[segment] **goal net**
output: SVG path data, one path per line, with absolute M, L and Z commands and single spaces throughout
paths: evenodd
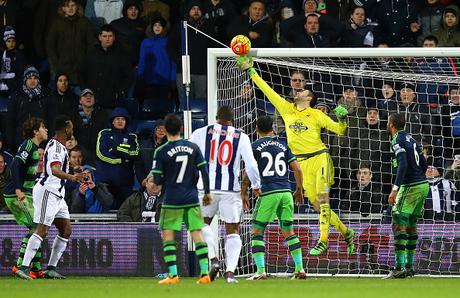
M 398 49 L 261 49 L 252 51 L 256 69 L 263 79 L 286 100 L 293 100 L 296 90 L 309 89 L 315 93 L 319 108 L 334 118 L 332 110 L 339 104 L 344 104 L 349 111 L 347 136 L 324 132 L 322 136 L 330 151 L 335 167 L 335 183 L 331 191 L 331 206 L 345 223 L 356 231 L 356 252 L 351 256 L 347 256 L 344 238 L 331 227 L 328 253 L 318 257 L 311 257 L 307 253 L 315 244 L 319 236 L 318 216 L 307 202 L 295 208 L 295 230 L 301 241 L 304 264 L 308 274 L 346 274 L 377 275 L 386 274 L 394 265 L 393 240 L 391 229 L 391 216 L 387 201 L 393 177 L 390 153 L 390 138 L 386 130 L 387 115 L 396 112 L 405 113 L 407 122 L 406 129 L 415 139 L 423 144 L 424 152 L 430 166 L 427 172 L 430 183 L 430 191 L 419 226 L 415 265 L 418 274 L 460 276 L 460 205 L 456 185 L 460 184 L 460 170 L 456 170 L 456 158 L 460 159 L 460 80 L 457 73 L 459 60 L 458 49 L 426 49 L 402 48 Z M 267 98 L 237 66 L 235 57 L 229 49 L 208 49 L 208 122 L 213 123 L 218 106 L 231 105 L 235 112 L 235 126 L 243 129 L 252 139 L 256 141 L 255 125 L 257 118 L 264 114 L 279 117 Z M 295 269 L 289 251 L 276 221 L 265 229 L 266 267 L 271 274 L 289 274 Z M 251 256 L 251 212 L 245 214 L 241 228 L 243 245 L 237 274 L 242 275 L 255 273 L 255 265 Z M 220 222 L 218 227 L 221 259 L 224 255 L 225 228 Z M 275 130 L 283 137 L 284 126 L 281 119 L 277 119 Z M 251 206 L 256 205 L 253 198 Z

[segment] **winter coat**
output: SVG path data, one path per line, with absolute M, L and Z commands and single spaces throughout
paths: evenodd
M 41 0 L 37 11 L 35 15 L 33 28 L 34 32 L 33 36 L 34 40 L 34 49 L 40 59 L 44 59 L 46 56 L 46 42 L 50 29 L 54 22 L 58 17 L 58 12 L 60 9 L 62 1 L 60 0 Z M 78 13 L 79 15 L 84 13 L 79 10 Z
M 132 85 L 134 78 L 134 74 L 129 60 L 124 56 L 122 51 L 113 46 L 105 50 L 99 45 L 88 55 L 85 63 L 83 64 L 81 73 L 82 83 L 81 85 L 94 91 L 97 104 L 104 108 L 114 108 L 117 104 L 118 99 L 123 99 L 126 95 L 127 91 Z
M 168 37 L 164 36 L 160 36 L 156 37 L 152 37 L 144 39 L 140 48 L 140 56 L 138 70 L 138 75 L 145 83 L 170 86 L 172 82 L 176 81 L 176 64 L 172 59 L 167 51 Z
M 79 185 L 72 193 L 72 199 L 70 209 L 70 213 L 85 213 L 94 214 L 105 213 L 109 211 L 113 203 L 113 196 L 108 189 L 108 185 L 104 183 L 97 182 L 95 189 L 87 189 L 84 195 L 81 194 L 79 190 Z
M 413 69 L 414 73 L 417 73 L 427 75 L 431 75 L 435 77 L 439 75 L 455 76 L 450 59 L 441 57 L 435 58 L 428 57 L 426 58 L 415 58 L 415 61 Z M 445 84 L 439 83 L 431 84 L 418 82 L 416 88 L 417 98 L 419 103 L 440 104 L 446 104 L 445 97 L 443 96 L 447 91 L 449 87 Z
M 444 22 L 445 16 L 445 11 L 443 14 L 441 26 L 438 30 L 434 31 L 433 34 L 438 40 L 438 47 L 456 47 L 460 46 L 460 35 L 459 18 L 460 16 L 458 7 L 454 5 L 450 5 L 445 8 L 448 9 L 453 9 L 456 13 L 457 19 L 457 23 L 452 27 L 447 27 L 445 21 Z
M 96 152 L 98 159 L 96 162 L 96 167 L 98 170 L 98 181 L 123 186 L 130 186 L 133 184 L 134 172 L 134 161 L 138 158 L 139 152 L 139 145 L 136 134 L 132 133 L 128 131 L 130 117 L 125 108 L 115 108 L 110 117 L 110 124 L 115 117 L 125 117 L 126 121 L 126 128 L 121 130 L 113 127 L 109 129 L 104 129 L 99 132 L 97 141 Z
M 58 17 L 53 24 L 48 35 L 46 46 L 48 58 L 50 63 L 52 72 L 55 74 L 58 72 L 63 72 L 69 75 L 71 83 L 78 84 L 80 83 L 80 68 L 90 50 L 93 48 L 95 41 L 93 33 L 91 29 L 89 21 L 85 18 L 75 16 L 73 17 Z
M 330 42 L 327 36 L 320 33 L 313 35 L 308 34 L 306 31 L 300 32 L 291 31 L 289 34 L 284 35 L 285 39 L 292 42 L 294 47 L 303 48 L 325 48 L 330 47 Z
M 21 87 L 23 80 L 23 73 L 25 69 L 26 65 L 26 59 L 22 50 L 16 49 L 1 52 L 1 70 L 2 72 L 0 76 L 2 83 L 6 85 L 8 90 L 1 90 L 0 93 L 3 95 L 12 95 L 16 93 L 17 89 Z M 13 74 L 14 74 L 14 78 L 8 78 Z M 5 55 L 5 57 L 2 56 Z
M 443 12 L 445 8 L 445 5 L 438 3 L 431 5 L 427 3 L 425 7 L 419 12 L 418 18 L 418 22 L 421 27 L 417 41 L 418 46 L 422 46 L 424 37 L 433 34 L 436 30 L 441 29 L 442 20 Z
M 386 204 L 383 197 L 380 184 L 371 182 L 361 190 L 358 186 L 349 191 L 348 196 L 340 198 L 340 210 L 345 212 L 354 213 L 366 214 L 373 213 L 382 213 L 386 208 Z
M 0 36 L 3 37 L 4 31 L 7 26 L 11 26 L 15 27 L 16 26 L 17 16 L 19 11 L 19 7 L 18 3 L 20 3 L 19 1 L 15 1 L 9 0 L 4 2 L 4 3 L 0 5 L 0 20 L 1 18 L 0 27 Z
M 406 120 L 406 130 L 417 142 L 421 142 L 424 137 L 429 137 L 430 133 L 430 123 L 431 123 L 426 106 L 414 102 L 407 106 L 400 104 L 398 106 L 398 113 L 404 113 Z
M 69 90 L 62 95 L 61 95 L 56 91 L 51 94 L 50 99 L 50 113 L 51 119 L 55 119 L 56 116 L 63 114 L 69 116 L 75 128 L 79 113 L 78 115 L 79 98 Z M 53 135 L 54 129 L 53 124 L 55 123 L 51 123 L 50 122 L 51 126 L 47 128 L 49 129 L 49 135 Z
M 87 0 L 85 11 L 85 16 L 89 19 L 93 26 L 94 32 L 98 32 L 100 27 L 104 24 L 110 23 L 114 20 L 118 19 L 122 16 L 123 4 L 123 0 Z
M 139 191 L 134 193 L 126 199 L 120 207 L 117 213 L 117 220 L 120 222 L 143 222 L 142 212 L 144 211 L 146 203 L 144 192 Z M 161 207 L 161 198 L 157 197 L 154 207 L 152 211 L 156 211 L 155 218 L 155 222 L 159 222 Z
M 378 31 L 378 23 L 368 21 L 367 19 L 361 26 L 358 26 L 355 30 L 352 26 L 353 22 L 351 19 L 346 22 L 344 22 L 345 30 L 339 43 L 339 46 L 344 47 L 374 47 L 378 45 L 380 41 L 380 37 Z
M 233 21 L 228 25 L 227 30 L 229 42 L 235 36 L 241 34 L 245 35 L 249 37 L 253 48 L 266 48 L 272 46 L 273 33 L 273 29 L 270 23 L 265 20 L 261 20 L 257 22 L 253 22 L 246 14 L 241 16 L 235 17 Z M 248 36 L 250 31 L 257 32 L 260 36 L 256 39 L 252 39 Z
M 236 14 L 234 5 L 231 0 L 221 0 L 218 4 L 214 6 L 211 1 L 207 1 L 203 3 L 203 14 L 204 18 L 212 23 L 213 29 L 213 34 L 220 42 L 226 43 L 228 38 L 227 37 L 227 27 L 231 21 L 235 18 Z

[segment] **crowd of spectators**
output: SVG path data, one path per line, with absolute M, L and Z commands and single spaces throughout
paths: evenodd
M 0 0 L 0 35 L 3 39 L 0 79 L 0 103 L 8 108 L 0 112 L 0 193 L 9 174 L 8 165 L 22 139 L 21 124 L 30 117 L 42 117 L 53 136 L 53 119 L 60 114 L 68 114 L 74 124 L 74 138 L 68 145 L 72 169 L 91 173 L 91 180 L 82 185 L 66 184 L 68 204 L 72 212 L 98 213 L 120 208 L 136 189 L 142 188 L 130 204 L 142 211 L 154 210 L 160 200 L 152 199 L 159 191 L 150 189 L 148 175 L 154 149 L 165 142 L 164 124 L 158 120 L 145 137 L 134 133 L 139 108 L 147 101 L 158 107 L 167 102 L 179 107 L 186 91 L 182 83 L 182 21 L 186 21 L 193 30 L 188 30 L 188 46 L 190 58 L 190 88 L 187 92 L 192 99 L 206 100 L 207 48 L 227 45 L 234 35 L 243 34 L 249 37 L 254 48 L 275 47 L 415 47 L 460 46 L 459 0 L 341 0 L 95 0 L 36 0 L 14 1 Z M 336 164 L 336 196 L 342 202 L 335 206 L 345 212 L 382 213 L 387 209 L 386 198 L 391 178 L 388 134 L 385 129 L 388 114 L 392 112 L 406 113 L 407 129 L 416 139 L 426 145 L 431 167 L 427 175 L 433 185 L 427 203 L 432 211 L 426 218 L 460 219 L 443 214 L 457 212 L 460 175 L 460 93 L 458 85 L 431 83 L 400 82 L 348 76 L 347 80 L 290 69 L 286 77 L 291 80 L 281 92 L 290 101 L 299 90 L 312 89 L 319 99 L 317 107 L 328 113 L 338 104 L 344 104 L 349 112 L 349 129 L 346 137 L 323 135 Z M 458 60 L 406 58 L 396 67 L 406 72 L 428 75 L 457 75 Z M 358 60 L 352 67 L 360 69 L 391 70 L 395 62 L 382 58 L 375 61 Z M 244 97 L 251 98 L 259 96 L 248 84 Z M 278 133 L 282 134 L 284 129 L 282 121 L 275 112 Z M 134 110 L 125 103 L 127 99 L 138 103 Z M 143 116 L 161 118 L 164 112 Z

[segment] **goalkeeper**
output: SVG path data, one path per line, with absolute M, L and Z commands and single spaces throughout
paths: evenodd
M 345 135 L 347 128 L 346 117 L 348 112 L 342 105 L 334 109 L 339 121 L 335 122 L 319 110 L 313 108 L 315 99 L 313 92 L 306 90 L 298 93 L 294 99 L 294 103 L 290 103 L 277 94 L 258 74 L 254 68 L 252 58 L 245 56 L 240 56 L 237 61 L 242 70 L 247 70 L 249 76 L 267 97 L 277 110 L 285 122 L 288 145 L 292 152 L 297 158 L 303 173 L 303 187 L 307 196 L 315 211 L 319 212 L 320 237 L 317 243 L 310 251 L 310 255 L 315 256 L 320 255 L 328 249 L 329 226 L 331 225 L 342 234 L 347 244 L 347 251 L 350 256 L 355 250 L 353 240 L 355 232 L 344 225 L 335 212 L 330 209 L 329 196 L 330 188 L 334 181 L 334 167 L 327 146 L 322 142 L 320 134 L 322 127 L 339 135 Z

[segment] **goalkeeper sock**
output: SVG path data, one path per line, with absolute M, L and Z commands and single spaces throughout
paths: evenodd
M 251 245 L 252 249 L 252 256 L 257 267 L 257 274 L 261 274 L 265 273 L 265 245 L 263 237 L 263 235 L 257 234 L 253 234 L 252 237 Z
M 329 203 L 325 203 L 320 205 L 320 216 L 319 220 L 320 228 L 320 240 L 325 243 L 328 243 L 329 229 L 330 222 L 331 216 L 331 212 Z
M 228 234 L 226 237 L 225 245 L 226 259 L 226 271 L 233 272 L 234 272 L 236 268 L 238 263 L 242 245 L 242 242 L 239 234 Z
M 400 270 L 405 267 L 406 259 L 406 252 L 407 236 L 406 232 L 399 232 L 394 235 L 395 259 L 395 266 L 396 270 Z
M 20 246 L 19 256 L 16 264 L 17 268 L 20 268 L 22 265 L 25 252 L 26 252 L 27 244 L 29 240 L 32 235 L 32 233 L 30 230 L 24 237 L 22 240 L 21 247 Z
M 293 235 L 285 239 L 287 240 L 288 245 L 290 253 L 294 261 L 295 265 L 295 272 L 298 272 L 304 269 L 302 259 L 302 252 L 300 243 L 299 239 L 297 235 Z
M 177 276 L 177 272 L 176 251 L 176 246 L 174 241 L 166 241 L 163 243 L 164 259 L 165 261 L 169 271 L 169 277 L 173 277 Z
M 204 225 L 204 228 L 203 226 L 202 231 L 203 237 L 208 247 L 208 255 L 211 260 L 215 258 L 216 258 L 216 251 L 215 247 L 216 247 L 214 239 L 214 234 L 210 226 L 208 225 Z
M 201 276 L 206 275 L 208 275 L 209 271 L 208 256 L 208 247 L 206 243 L 207 242 L 200 242 L 196 243 L 196 254 L 198 258 L 200 266 L 200 270 Z
M 418 236 L 417 234 L 409 234 L 407 239 L 406 250 L 406 268 L 413 268 L 414 263 L 414 259 L 416 251 L 416 248 Z
M 332 210 L 330 212 L 330 223 L 337 231 L 341 233 L 344 238 L 347 234 L 348 229 L 347 228 L 340 219 L 336 213 Z
M 32 267 L 32 271 L 40 271 L 42 268 L 41 263 L 41 259 L 42 255 L 41 246 L 37 251 L 35 255 L 32 260 L 31 267 Z

